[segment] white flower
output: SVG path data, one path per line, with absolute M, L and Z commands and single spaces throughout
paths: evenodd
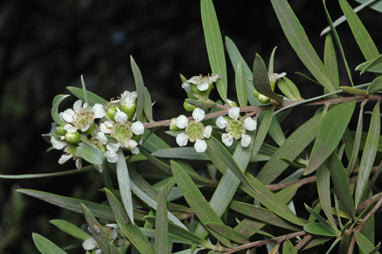
M 176 137 L 176 143 L 180 146 L 186 146 L 188 142 L 188 136 L 184 133 L 179 133 Z
M 257 126 L 257 121 L 251 118 L 252 117 L 249 117 L 245 118 L 244 122 L 244 126 L 246 130 L 251 131 L 252 131 L 256 130 Z
M 105 134 L 111 134 L 114 126 L 113 122 L 109 121 L 104 121 L 104 122 L 100 124 L 100 128 L 101 132 L 103 132 Z
M 194 147 L 196 151 L 196 152 L 201 153 L 205 152 L 207 148 L 207 144 L 204 140 L 198 139 L 197 139 L 194 145 Z
M 193 111 L 192 116 L 195 121 L 198 122 L 202 121 L 205 117 L 205 113 L 202 109 L 198 108 L 195 108 Z
M 228 133 L 224 133 L 223 135 L 222 133 L 222 142 L 228 147 L 232 145 L 233 141 L 233 137 L 232 135 Z
M 123 123 L 127 121 L 128 117 L 126 113 L 122 111 L 121 111 L 117 108 L 118 111 L 117 112 L 114 117 L 115 121 L 121 123 Z
M 212 126 L 206 126 L 204 130 L 204 137 L 206 138 L 210 138 L 212 131 Z
M 96 248 L 97 247 L 97 243 L 93 237 L 91 237 L 83 241 L 82 246 L 84 249 L 85 250 L 92 250 Z
M 216 124 L 218 128 L 223 129 L 227 127 L 228 123 L 227 119 L 225 117 L 221 116 L 219 116 L 216 121 Z
M 275 82 L 279 79 L 285 76 L 286 76 L 286 72 L 283 72 L 279 74 L 277 73 L 273 73 L 269 75 L 269 78 L 271 82 Z
M 133 123 L 131 127 L 132 127 L 132 130 L 135 135 L 142 135 L 144 132 L 144 125 L 141 123 L 143 122 L 137 121 Z
M 136 91 L 131 92 L 127 91 L 124 91 L 121 95 L 120 103 L 123 105 L 125 105 L 130 106 L 135 105 L 135 101 L 137 97 L 137 95 Z
M 252 139 L 249 135 L 245 134 L 241 137 L 241 146 L 246 147 L 248 147 L 251 142 Z
M 231 119 L 235 119 L 235 120 L 239 118 L 240 114 L 240 108 L 238 107 L 233 107 L 229 109 L 228 114 Z
M 59 140 L 56 137 L 52 136 L 51 135 L 50 142 L 51 142 L 54 149 L 60 150 L 64 148 L 65 146 L 66 148 L 67 143 Z
M 210 87 L 211 84 L 217 81 L 220 77 L 219 75 L 208 76 L 204 76 L 200 75 L 198 76 L 194 76 L 182 84 L 182 88 L 189 92 L 191 91 L 191 87 L 190 84 L 195 85 L 199 91 L 207 91 Z
M 180 128 L 178 129 L 182 129 L 186 128 L 186 127 L 188 123 L 188 118 L 186 116 L 182 115 L 181 115 L 177 117 L 176 120 L 176 127 Z

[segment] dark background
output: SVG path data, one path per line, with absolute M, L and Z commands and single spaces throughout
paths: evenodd
M 210 72 L 201 23 L 199 1 L 159 1 L 149 0 L 127 1 L 75 0 L 49 1 L 45 0 L 2 0 L 0 7 L 0 174 L 20 174 L 58 171 L 73 168 L 73 164 L 61 166 L 57 164 L 60 152 L 44 152 L 50 146 L 43 141 L 40 135 L 49 131 L 51 122 L 50 113 L 51 102 L 56 94 L 68 93 L 64 88 L 69 85 L 80 86 L 80 74 L 84 75 L 87 87 L 107 99 L 118 96 L 124 90 L 135 90 L 129 60 L 132 54 L 143 74 L 145 83 L 155 101 L 154 116 L 156 120 L 167 119 L 182 112 L 184 93 L 180 86 L 179 72 L 189 77 Z M 0 180 L 0 253 L 36 253 L 31 241 L 31 232 L 37 232 L 47 236 L 60 245 L 71 243 L 69 239 L 48 223 L 49 219 L 64 218 L 79 224 L 83 222 L 81 217 L 34 199 L 14 194 L 13 189 L 18 187 L 39 189 L 45 191 L 95 200 L 103 195 L 85 192 L 91 188 L 95 190 L 102 184 L 97 174 L 33 180 Z M 274 46 L 278 46 L 275 63 L 275 72 L 287 72 L 300 88 L 304 97 L 310 97 L 320 92 L 321 88 L 306 81 L 293 72 L 298 71 L 307 73 L 285 39 L 269 1 L 214 1 L 222 33 L 230 37 L 235 42 L 250 66 L 256 52 L 268 59 Z M 295 0 L 290 3 L 303 24 L 317 51 L 322 55 L 324 39 L 318 35 L 327 23 L 320 0 L 302 1 Z M 364 60 L 346 24 L 338 28 L 351 69 Z M 362 11 L 360 15 L 379 47 L 381 39 L 380 27 L 381 21 L 380 14 L 369 9 Z M 235 100 L 233 89 L 233 71 L 227 57 L 231 100 Z M 342 15 L 335 1 L 330 1 L 329 8 L 334 19 Z M 289 119 L 286 127 L 292 129 L 298 126 L 304 119 L 303 113 L 300 119 Z M 346 85 L 346 76 L 341 68 L 342 85 Z M 357 72 L 353 78 L 357 84 L 362 81 Z M 71 106 L 73 99 L 65 106 Z

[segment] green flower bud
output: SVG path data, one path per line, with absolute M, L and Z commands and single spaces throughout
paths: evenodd
M 191 104 L 185 100 L 183 105 L 185 110 L 189 112 L 191 112 L 197 107 Z
M 178 131 L 179 129 L 176 125 L 176 118 L 172 118 L 170 122 L 170 126 L 169 127 L 170 131 Z
M 106 113 L 106 114 L 110 119 L 114 121 L 115 120 L 114 117 L 117 112 L 117 111 L 116 107 L 112 106 L 110 107 L 109 107 Z
M 72 144 L 76 144 L 76 143 L 80 142 L 80 135 L 78 131 L 71 133 L 69 133 L 69 132 L 65 134 L 65 137 L 66 141 Z
M 259 100 L 259 102 L 266 104 L 264 103 L 269 103 L 270 99 L 270 98 L 264 95 L 259 93 L 255 88 L 253 91 L 253 95 Z
M 60 136 L 64 136 L 66 133 L 66 131 L 63 126 L 57 126 L 56 130 L 56 134 Z
M 129 120 L 130 119 L 131 119 L 135 111 L 136 107 L 136 105 L 134 104 L 128 106 L 128 105 L 123 104 L 123 105 L 120 106 L 121 111 L 122 111 L 127 114 Z

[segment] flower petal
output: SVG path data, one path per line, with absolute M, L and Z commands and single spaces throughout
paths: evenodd
M 134 134 L 137 135 L 142 135 L 144 132 L 144 125 L 141 123 L 143 122 L 137 121 L 133 123 L 131 127 Z
M 60 113 L 60 117 L 66 122 L 68 123 L 72 123 L 73 121 L 74 116 L 75 112 L 71 109 L 66 109 L 65 111 Z
M 240 114 L 240 108 L 238 107 L 233 107 L 229 109 L 228 114 L 231 119 L 235 119 L 235 120 L 239 118 Z
M 124 91 L 121 95 L 121 104 L 124 105 L 130 106 L 135 104 L 135 101 L 137 97 L 137 95 L 136 91 L 131 92 L 127 91 Z
M 132 148 L 131 151 L 132 154 L 137 155 L 141 152 L 140 151 L 138 147 L 134 147 L 136 148 Z
M 193 111 L 192 116 L 195 121 L 198 122 L 202 121 L 205 117 L 205 113 L 202 109 L 198 108 L 195 108 Z
M 201 77 L 199 76 L 194 76 L 192 77 L 188 80 L 187 81 L 188 83 L 195 84 L 199 84 L 201 80 Z
M 222 135 L 222 142 L 228 147 L 232 145 L 233 141 L 233 136 L 231 134 L 225 133 L 223 134 Z
M 114 117 L 116 122 L 123 123 L 125 123 L 126 122 L 128 118 L 127 114 L 122 111 L 118 110 L 118 111 L 115 115 Z
M 108 149 L 105 153 L 105 156 L 108 162 L 112 163 L 116 163 L 118 159 L 118 155 L 115 151 L 109 150 Z
M 63 164 L 72 158 L 74 157 L 70 154 L 62 154 L 58 161 L 58 162 L 61 166 Z
M 60 150 L 64 148 L 67 144 L 66 142 L 61 141 L 57 140 L 54 136 L 51 136 L 50 142 L 51 142 L 54 149 Z
M 131 139 L 126 142 L 126 146 L 128 149 L 132 149 L 137 147 L 138 145 L 138 144 L 135 140 Z
M 84 241 L 83 240 L 82 246 L 84 249 L 85 250 L 92 250 L 96 248 L 97 247 L 97 243 L 93 237 L 91 237 L 89 238 Z
M 207 144 L 204 140 L 198 139 L 197 139 L 194 145 L 194 147 L 196 151 L 196 152 L 201 153 L 205 152 L 207 148 Z
M 226 118 L 222 116 L 219 116 L 216 121 L 216 126 L 221 129 L 223 129 L 227 127 L 228 126 L 228 122 Z
M 183 129 L 186 128 L 186 127 L 188 123 L 188 118 L 186 116 L 182 115 L 181 115 L 177 117 L 176 120 L 176 125 L 179 129 Z
M 209 125 L 205 127 L 204 130 L 204 137 L 206 138 L 210 138 L 212 131 L 212 126 Z
M 98 104 L 98 103 L 94 105 L 92 109 L 93 113 L 94 113 L 94 117 L 95 119 L 99 119 L 105 116 L 106 114 L 106 113 L 102 104 Z
M 188 142 L 188 136 L 184 133 L 179 133 L 176 137 L 176 142 L 178 145 L 182 147 L 182 146 L 186 146 Z
M 203 82 L 205 83 L 199 84 L 197 85 L 197 89 L 200 91 L 204 91 L 208 90 L 209 86 L 209 83 L 207 82 Z
M 212 75 L 209 79 L 209 82 L 212 82 L 210 83 L 215 82 L 219 79 L 220 79 L 220 75 L 218 74 L 214 74 L 216 75 Z
M 84 103 L 80 100 L 78 100 L 74 102 L 73 107 L 75 113 L 79 113 L 80 112 L 82 108 L 82 103 Z
M 248 147 L 251 142 L 252 138 L 248 135 L 247 134 L 243 134 L 241 138 L 241 146 L 244 147 Z
M 106 145 L 108 151 L 117 152 L 120 146 L 120 144 L 118 143 L 108 143 L 107 146 Z
M 256 130 L 257 126 L 257 121 L 251 118 L 252 117 L 249 117 L 245 118 L 244 122 L 244 126 L 246 130 L 251 131 L 252 131 Z
M 79 158 L 75 160 L 75 164 L 77 169 L 81 169 L 82 167 L 82 160 Z
M 73 133 L 77 131 L 77 128 L 70 124 L 66 124 L 64 127 L 64 131 L 65 130 L 70 133 Z
M 183 84 L 182 82 L 182 88 L 187 92 L 191 92 L 191 86 L 188 82 L 184 82 Z
M 97 133 L 96 137 L 97 139 L 100 143 L 100 144 L 105 145 L 106 145 L 107 141 L 107 139 L 106 135 L 102 132 L 101 131 Z

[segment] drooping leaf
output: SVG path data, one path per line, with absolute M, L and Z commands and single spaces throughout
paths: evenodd
M 51 116 L 54 122 L 58 124 L 63 126 L 67 123 L 66 122 L 62 120 L 59 116 L 58 108 L 60 104 L 63 100 L 69 96 L 70 95 L 56 95 L 53 100 L 52 105 L 51 112 Z
M 86 92 L 87 96 L 88 104 L 91 106 L 98 103 L 104 105 L 105 105 L 109 102 L 96 94 L 92 92 L 87 90 Z M 69 87 L 66 87 L 74 96 L 83 101 L 85 101 L 85 97 L 82 89 L 80 88 L 75 87 L 71 86 L 67 86 Z
M 322 85 L 330 92 L 336 91 L 334 84 L 326 70 L 324 65 L 311 44 L 301 24 L 297 18 L 295 14 L 286 0 L 271 0 L 272 5 L 286 37 L 294 50 L 307 69 L 309 70 L 318 82 Z
M 94 145 L 86 142 L 82 142 L 76 149 L 76 156 L 82 158 L 88 162 L 95 165 L 102 165 L 105 159 L 104 153 L 100 150 Z
M 332 208 L 330 188 L 330 172 L 326 164 L 324 164 L 318 168 L 316 172 L 317 180 L 317 191 L 319 195 L 320 204 L 332 227 L 336 227 L 336 223 L 332 214 Z
M 136 116 L 139 121 L 143 122 L 144 104 L 145 95 L 144 84 L 143 78 L 140 70 L 133 57 L 131 55 L 130 57 L 130 61 L 133 74 L 135 82 L 136 92 L 137 92 L 136 107 Z
M 267 68 L 263 60 L 259 54 L 256 54 L 256 56 L 253 65 L 253 83 L 256 90 L 260 93 L 276 101 L 281 105 L 283 101 L 283 97 L 273 92 L 273 91 L 270 84 Z
M 206 46 L 209 60 L 211 68 L 213 74 L 220 74 L 220 79 L 216 83 L 217 89 L 219 94 L 221 98 L 225 101 L 227 100 L 227 73 L 223 42 L 216 14 L 212 0 L 201 0 L 201 15 Z
M 363 253 L 370 253 L 375 250 L 375 247 L 370 241 L 370 240 L 361 233 L 356 231 L 355 233 L 354 231 L 354 237 L 358 246 L 362 252 Z M 377 253 L 379 253 L 377 250 L 376 254 Z M 380 244 L 379 244 L 378 244 L 377 248 Z M 378 247 L 377 249 L 378 250 Z
M 208 223 L 207 226 L 208 227 L 212 230 L 228 239 L 238 243 L 244 244 L 249 242 L 247 238 L 243 235 L 230 227 L 222 224 L 210 223 Z
M 317 222 L 311 222 L 313 223 L 308 223 L 304 225 L 304 231 L 305 231 L 311 234 L 323 236 L 336 236 L 336 234 L 331 231 L 326 228 L 328 227 L 323 226 L 321 223 Z
M 116 164 L 116 168 L 118 184 L 121 195 L 123 205 L 132 224 L 134 224 L 133 206 L 132 202 L 132 198 L 129 173 L 123 152 L 121 149 L 118 153 L 118 159 Z
M 357 15 L 349 4 L 346 0 L 339 0 L 340 6 L 346 18 L 350 28 L 357 43 L 360 49 L 366 60 L 370 60 L 380 55 L 375 44 L 367 30 Z
M 49 222 L 54 225 L 62 231 L 76 238 L 81 240 L 85 240 L 91 237 L 90 235 L 81 229 L 76 225 L 68 221 L 59 219 L 53 219 L 55 220 L 50 220 Z
M 343 103 L 334 107 L 328 111 L 321 121 L 319 126 L 317 135 L 309 160 L 308 166 L 304 174 L 306 175 L 311 173 L 315 171 L 330 155 L 338 145 L 342 138 L 353 113 L 356 104 L 354 100 L 353 102 Z
M 151 96 L 147 88 L 145 86 L 144 88 L 144 112 L 146 117 L 148 121 L 152 122 L 153 121 L 152 104 Z
M 239 104 L 241 107 L 246 106 L 247 106 L 247 94 L 246 79 L 244 71 L 243 62 L 241 59 L 238 62 L 235 74 L 235 79 L 236 91 Z
M 32 235 L 33 241 L 36 247 L 41 253 L 42 254 L 67 254 L 67 252 L 66 252 L 51 241 L 43 236 L 37 233 L 32 233 Z
M 378 102 L 375 106 L 373 110 L 366 142 L 362 156 L 356 187 L 355 194 L 355 206 L 357 207 L 360 202 L 363 195 L 368 182 L 369 177 L 373 166 L 377 151 L 380 135 L 380 111 L 379 107 L 380 103 Z

